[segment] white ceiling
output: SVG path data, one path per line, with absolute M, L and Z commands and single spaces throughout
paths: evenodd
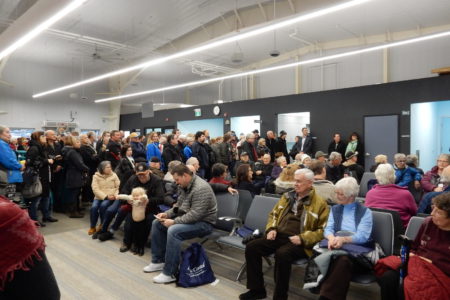
M 89 0 L 86 4 L 59 22 L 46 32 L 13 54 L 6 68 L 17 60 L 51 65 L 60 68 L 65 68 L 88 74 L 100 74 L 139 61 L 164 54 L 156 50 L 171 42 L 190 34 L 198 28 L 232 12 L 236 8 L 243 10 L 257 8 L 258 3 L 269 5 L 274 1 L 249 0 Z M 398 31 L 450 24 L 450 0 L 374 0 L 370 2 L 347 10 L 276 31 L 277 48 L 282 54 L 308 45 L 298 40 L 288 36 L 296 30 L 296 37 L 312 43 L 319 43 Z M 198 61 L 225 67 L 235 70 L 269 58 L 269 52 L 274 49 L 273 33 L 268 33 L 260 36 L 239 42 L 239 45 L 228 45 L 179 60 L 165 63 L 145 70 L 129 87 L 126 91 L 135 91 L 199 79 L 200 75 L 192 73 L 191 61 Z M 35 0 L 14 1 L 10 0 L 0 0 L 0 32 L 6 28 L 35 2 Z M 233 64 L 230 58 L 239 48 L 245 56 L 241 64 Z M 315 0 L 313 4 L 317 7 L 327 7 L 336 2 L 331 0 Z M 266 12 L 270 19 L 273 13 L 269 6 Z M 288 0 L 277 0 L 278 5 L 286 4 Z M 20 88 L 20 82 L 13 83 Z M 243 24 L 248 21 L 244 17 Z

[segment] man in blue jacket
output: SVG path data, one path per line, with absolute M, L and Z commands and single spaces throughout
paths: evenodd
M 23 181 L 21 172 L 24 168 L 17 160 L 16 156 L 12 149 L 10 148 L 9 143 L 11 139 L 11 135 L 10 130 L 8 127 L 0 125 L 0 183 L 0 194 L 5 196 L 5 189 L 8 184 L 20 183 Z

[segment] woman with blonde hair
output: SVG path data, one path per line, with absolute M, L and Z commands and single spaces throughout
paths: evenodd
M 296 164 L 288 164 L 282 171 L 279 177 L 274 181 L 275 187 L 275 193 L 278 194 L 282 194 L 289 191 L 293 189 L 295 185 L 295 180 L 294 175 L 295 171 L 299 169 L 299 166 Z
M 386 164 L 388 163 L 388 159 L 386 155 L 382 154 L 378 154 L 380 155 L 376 155 L 374 159 L 375 163 L 375 165 L 374 165 L 370 168 L 370 172 L 375 172 L 376 168 L 381 164 Z

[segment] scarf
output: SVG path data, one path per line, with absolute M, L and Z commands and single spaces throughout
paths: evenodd
M 0 251 L 1 255 L 0 264 L 0 291 L 3 291 L 7 282 L 13 280 L 15 271 L 18 270 L 28 271 L 32 267 L 34 258 L 40 260 L 42 259 L 38 251 L 45 248 L 44 238 L 38 231 L 34 221 L 30 219 L 27 213 L 5 197 L 0 196 Z
M 345 154 L 346 154 L 351 151 L 351 152 L 355 152 L 357 147 L 358 141 L 359 140 L 354 140 L 356 141 L 350 141 L 347 146 Z

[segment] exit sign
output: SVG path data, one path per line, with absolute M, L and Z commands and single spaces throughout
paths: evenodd
M 194 108 L 194 113 L 195 117 L 201 117 L 202 113 L 201 112 L 201 108 L 196 108 L 195 110 Z

